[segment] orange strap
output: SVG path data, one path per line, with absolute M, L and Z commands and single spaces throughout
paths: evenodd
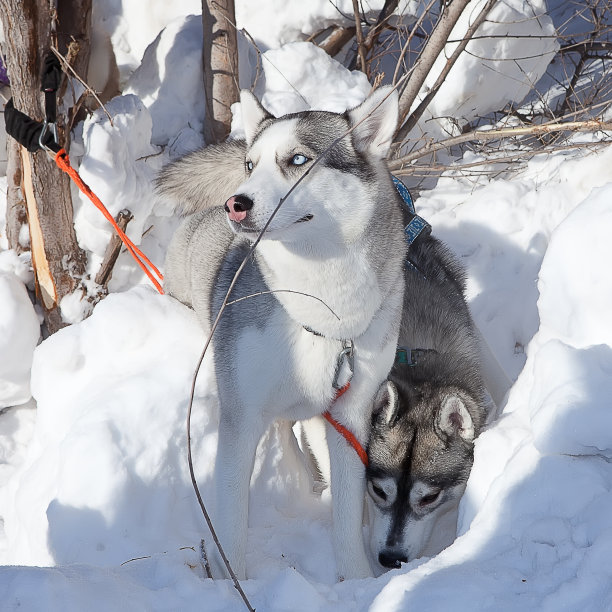
M 356 451 L 362 462 L 366 468 L 369 462 L 367 454 L 353 433 L 333 418 L 328 410 L 323 413 L 323 417 L 336 429 L 354 449 Z M 350 380 L 346 385 L 338 390 L 334 399 L 335 401 L 349 389 L 350 385 Z
M 78 187 L 102 213 L 111 224 L 128 250 L 159 292 L 160 294 L 164 294 L 160 281 L 163 281 L 163 276 L 157 268 L 131 240 L 117 224 L 115 220 L 105 206 L 82 179 L 78 173 L 70 164 L 69 156 L 62 147 L 55 156 L 55 161 L 58 167 L 70 177 Z M 153 276 L 153 273 L 158 277 L 159 281 Z

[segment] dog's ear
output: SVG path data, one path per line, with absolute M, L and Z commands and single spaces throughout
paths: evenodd
M 245 133 L 245 137 L 248 145 L 250 146 L 257 131 L 258 127 L 263 120 L 267 118 L 272 118 L 272 115 L 264 108 L 256 97 L 248 90 L 241 90 L 240 95 L 240 99 L 243 125 Z
M 349 111 L 348 114 L 351 126 L 356 126 L 352 133 L 354 145 L 357 150 L 370 154 L 378 158 L 386 157 L 396 129 L 398 120 L 398 95 L 395 89 L 390 86 L 385 86 L 377 89 L 359 106 Z
M 399 397 L 397 389 L 393 382 L 387 380 L 382 383 L 375 397 L 374 402 L 372 416 L 372 424 L 387 427 L 393 426 L 397 417 L 399 406 Z
M 474 424 L 472 418 L 462 398 L 458 394 L 454 393 L 445 397 L 436 416 L 436 429 L 448 438 L 452 438 L 458 435 L 467 442 L 473 442 L 475 433 Z

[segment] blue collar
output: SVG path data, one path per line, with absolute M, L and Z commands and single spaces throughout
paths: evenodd
M 411 217 L 409 223 L 404 227 L 405 239 L 409 248 L 421 234 L 427 237 L 431 232 L 431 228 L 430 224 L 417 214 L 414 205 L 410 192 L 403 182 L 395 176 L 391 175 L 392 181 L 409 212 Z

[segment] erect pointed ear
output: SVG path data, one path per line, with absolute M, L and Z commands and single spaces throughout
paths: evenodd
M 272 116 L 261 104 L 257 98 L 248 90 L 241 90 L 240 95 L 240 99 L 243 125 L 245 133 L 245 138 L 249 146 L 252 142 L 258 127 L 263 120 Z
M 352 126 L 357 126 L 353 131 L 353 140 L 356 150 L 368 153 L 378 158 L 386 158 L 398 121 L 398 95 L 395 89 L 390 86 L 385 86 L 377 89 L 359 106 L 349 111 L 348 116 Z
M 456 394 L 450 394 L 444 398 L 441 405 L 436 418 L 436 426 L 439 431 L 449 437 L 453 437 L 457 435 L 469 442 L 473 441 L 475 434 L 473 420 L 462 399 Z
M 396 387 L 393 382 L 387 380 L 382 383 L 375 397 L 374 401 L 372 417 L 372 423 L 387 427 L 393 426 L 395 420 L 399 409 L 399 396 Z

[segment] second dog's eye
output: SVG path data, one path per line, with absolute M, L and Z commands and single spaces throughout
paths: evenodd
M 440 490 L 429 494 L 422 497 L 418 504 L 421 506 L 426 506 L 431 504 L 435 502 L 438 498 L 440 494 Z
M 291 164 L 293 165 L 300 166 L 306 163 L 309 159 L 305 155 L 301 154 L 295 154 L 291 160 Z
M 252 161 L 248 160 L 245 163 L 246 170 L 250 173 L 253 169 L 253 165 Z
M 374 484 L 372 484 L 372 490 L 375 495 L 383 501 L 386 501 L 387 497 L 387 496 L 383 489 L 380 487 Z

